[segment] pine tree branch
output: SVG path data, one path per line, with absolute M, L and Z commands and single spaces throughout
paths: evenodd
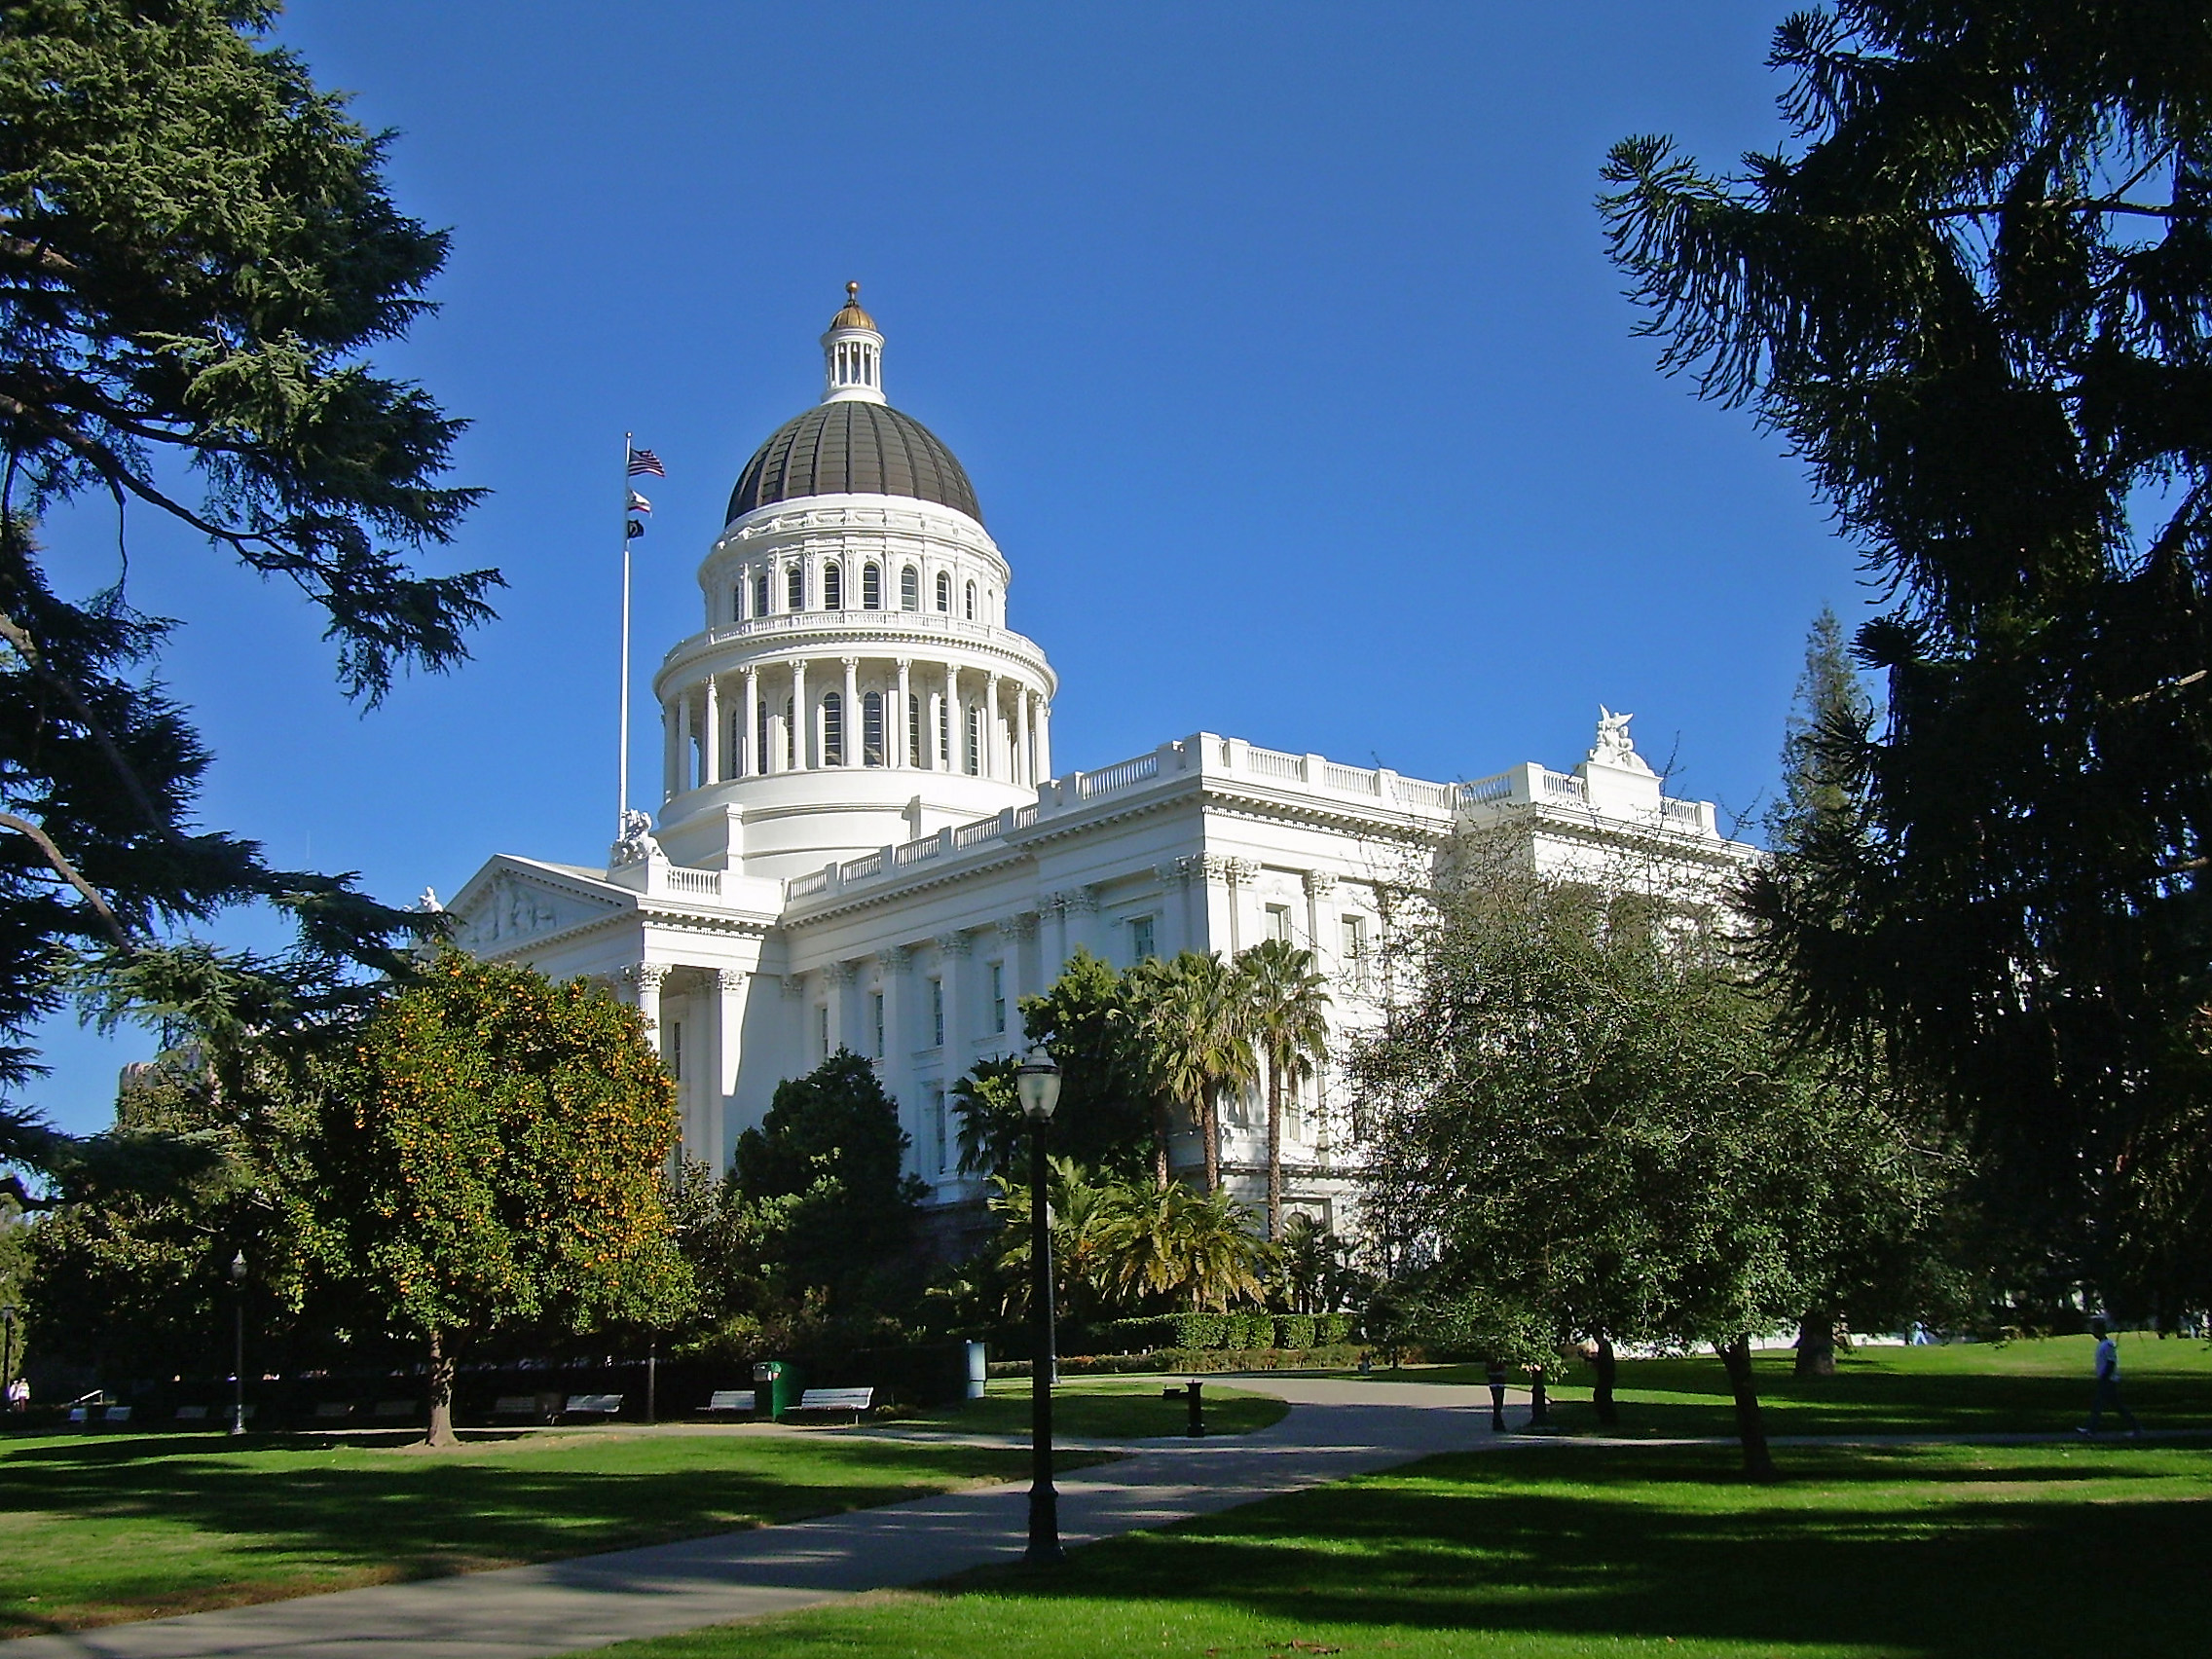
M 0 811 L 0 828 L 12 829 L 31 839 L 39 848 L 54 870 L 81 895 L 102 922 L 111 941 L 121 950 L 129 952 L 135 947 L 103 897 L 85 879 L 40 826 L 14 813 Z

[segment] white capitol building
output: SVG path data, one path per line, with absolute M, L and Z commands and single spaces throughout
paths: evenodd
M 1330 980 L 1337 1027 L 1353 1028 L 1378 1016 L 1372 958 L 1393 884 L 1430 864 L 1458 828 L 1504 828 L 1547 869 L 1629 847 L 1704 888 L 1752 855 L 1717 832 L 1712 803 L 1668 799 L 1616 716 L 1569 773 L 1529 762 L 1468 783 L 1423 781 L 1199 731 L 1098 769 L 1054 772 L 1050 734 L 1058 682 L 1040 645 L 1008 626 L 1012 575 L 956 457 L 882 393 L 882 337 L 854 289 L 825 334 L 827 395 L 768 437 L 741 471 L 721 532 L 698 568 L 703 627 L 669 649 L 652 681 L 665 730 L 658 828 L 634 814 L 605 867 L 496 855 L 451 902 L 458 943 L 479 955 L 608 983 L 641 1007 L 677 1080 L 686 1154 L 725 1167 L 739 1132 L 761 1122 L 776 1087 L 842 1047 L 873 1059 L 910 1138 L 910 1162 L 940 1206 L 972 1202 L 978 1184 L 960 1175 L 950 1087 L 980 1059 L 1020 1050 L 1019 999 L 1045 988 L 1080 946 L 1121 968 L 1153 953 L 1235 951 L 1273 936 L 1312 949 Z M 1357 1144 L 1323 1068 L 1285 1114 L 1285 1202 L 1342 1229 Z M 1264 1113 L 1257 1095 L 1224 1105 L 1223 1169 L 1240 1197 L 1265 1198 Z M 1202 1161 L 1193 1133 L 1177 1153 L 1186 1168 Z

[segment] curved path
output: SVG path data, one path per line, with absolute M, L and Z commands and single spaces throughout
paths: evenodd
M 827 1518 L 587 1557 L 0 1642 L 0 1659 L 368 1659 L 401 1649 L 412 1659 L 529 1659 L 791 1610 L 866 1590 L 908 1586 L 1020 1556 L 1026 1534 L 1026 1483 L 979 1489 Z M 1490 1440 L 1488 1392 L 1482 1388 L 1334 1379 L 1235 1377 L 1235 1386 L 1284 1397 L 1295 1409 L 1269 1430 L 1224 1439 L 1133 1442 L 1135 1455 L 1059 1478 L 1061 1534 L 1072 1545 L 1157 1526 Z

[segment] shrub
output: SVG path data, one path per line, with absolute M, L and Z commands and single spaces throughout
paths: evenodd
M 1313 1342 L 1318 1346 L 1326 1346 L 1344 1344 L 1352 1340 L 1356 1322 L 1354 1316 L 1348 1313 L 1337 1312 L 1314 1316 Z
M 1274 1333 L 1272 1346 L 1284 1349 L 1306 1349 L 1315 1346 L 1316 1337 L 1315 1322 L 1312 1316 L 1300 1314 L 1279 1314 L 1272 1319 Z

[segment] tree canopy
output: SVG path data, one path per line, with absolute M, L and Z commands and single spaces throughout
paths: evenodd
M 360 129 L 292 54 L 264 43 L 276 9 L 244 0 L 28 0 L 0 6 L 0 1089 L 19 1090 L 36 1066 L 22 1034 L 88 970 L 111 990 L 171 925 L 203 922 L 231 903 L 271 902 L 300 924 L 297 956 L 234 959 L 233 971 L 327 995 L 354 963 L 393 973 L 409 918 L 355 894 L 350 879 L 274 868 L 253 840 L 194 826 L 191 813 L 209 758 L 187 715 L 150 677 L 171 622 L 135 611 L 126 583 L 131 526 L 147 514 L 187 528 L 263 574 L 290 581 L 322 614 L 344 692 L 374 705 L 403 667 L 445 670 L 464 659 L 466 630 L 488 618 L 496 571 L 422 574 L 410 561 L 451 539 L 478 492 L 441 483 L 460 426 L 419 387 L 376 373 L 363 354 L 418 320 L 448 240 L 395 207 L 383 175 L 388 137 Z M 39 516 L 83 497 L 113 503 L 120 560 L 113 583 L 53 580 L 33 533 Z M 1 1109 L 0 1155 L 34 1160 L 46 1145 L 21 1105 Z
M 1660 136 L 1616 145 L 1602 204 L 1618 263 L 1671 371 L 1688 372 L 1708 397 L 1751 404 L 1799 458 L 1887 595 L 1888 609 L 1857 633 L 1860 659 L 1888 675 L 1888 717 L 1841 746 L 1862 805 L 1754 886 L 1756 913 L 1803 1029 L 1873 1031 L 1960 1107 L 2011 1212 L 2119 1299 L 2167 1313 L 2212 1296 L 2212 1181 L 2206 1178 L 2212 948 L 2205 873 L 2212 857 L 2212 16 L 2193 0 L 2138 0 L 2087 7 L 2024 0 L 1845 0 L 1784 22 L 1769 60 L 1788 74 L 1788 143 L 1726 175 L 1706 172 Z

